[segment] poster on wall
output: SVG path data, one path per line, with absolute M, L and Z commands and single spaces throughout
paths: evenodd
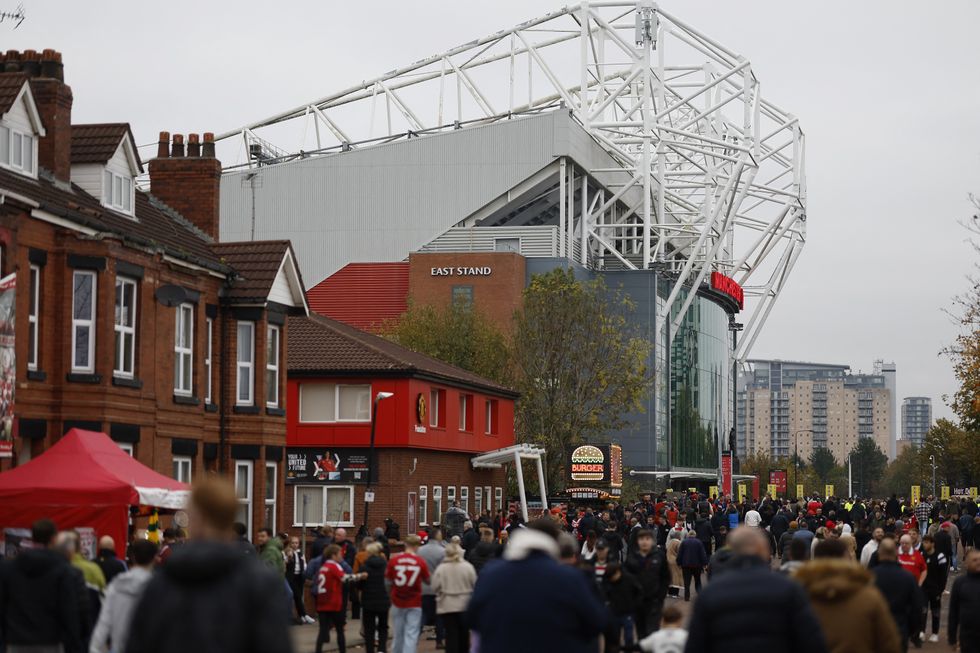
M 722 494 L 730 496 L 732 493 L 732 453 L 723 453 L 721 462 L 722 470 Z
M 322 447 L 324 448 L 288 448 L 286 454 L 286 484 L 346 483 L 368 483 L 369 449 L 359 449 Z
M 16 310 L 15 306 L 16 284 L 16 274 L 12 273 L 0 280 L 0 457 L 12 457 L 15 433 L 14 410 L 14 392 L 16 381 L 15 337 L 15 328 Z
M 784 469 L 775 469 L 769 471 L 769 481 L 768 483 L 776 486 L 776 493 L 783 496 L 787 494 L 788 485 L 787 471 Z

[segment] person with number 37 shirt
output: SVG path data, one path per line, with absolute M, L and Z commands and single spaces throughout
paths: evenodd
M 429 580 L 430 574 L 426 562 L 415 553 L 421 543 L 419 536 L 410 535 L 405 538 L 405 552 L 393 556 L 387 566 L 385 577 L 391 590 L 393 626 L 393 653 L 416 653 L 421 627 L 422 584 Z

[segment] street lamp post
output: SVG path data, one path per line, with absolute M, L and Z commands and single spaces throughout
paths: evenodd
M 369 509 L 370 503 L 367 499 L 367 493 L 373 491 L 373 479 L 375 464 L 375 438 L 377 414 L 380 401 L 392 397 L 394 393 L 390 392 L 378 392 L 374 398 L 371 419 L 370 439 L 367 478 L 367 486 L 365 494 L 363 528 L 367 532 L 369 521 Z
M 932 496 L 935 497 L 937 493 L 936 492 L 936 462 L 935 455 L 930 455 L 929 458 L 931 462 L 932 468 Z
M 799 467 L 798 438 L 799 433 L 813 433 L 813 429 L 803 429 L 795 431 L 793 435 L 794 439 L 794 485 L 798 485 Z M 802 499 L 802 497 L 797 497 L 798 499 Z M 794 487 L 794 491 L 795 493 L 796 487 Z

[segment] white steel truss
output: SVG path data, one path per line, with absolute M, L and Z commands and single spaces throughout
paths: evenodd
M 562 254 L 589 266 L 606 259 L 621 267 L 657 270 L 675 279 L 665 314 L 680 300 L 669 327 L 676 333 L 695 294 L 682 289 L 699 287 L 713 270 L 731 276 L 743 286 L 751 309 L 734 359 L 744 361 L 800 253 L 806 236 L 805 140 L 796 117 L 761 97 L 761 88 L 749 61 L 648 0 L 599 0 L 567 7 L 417 62 L 218 137 L 243 139 L 249 166 L 277 162 L 510 119 L 518 115 L 556 109 L 567 109 L 619 167 L 582 171 L 560 159 Z M 294 140 L 283 126 L 298 125 L 303 133 L 299 148 L 276 148 L 270 141 Z M 589 181 L 602 175 L 601 190 L 589 198 Z M 578 215 L 573 214 L 574 194 L 580 192 Z

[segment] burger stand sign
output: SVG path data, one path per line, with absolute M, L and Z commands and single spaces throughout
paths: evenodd
M 568 455 L 568 486 L 566 491 L 571 498 L 584 499 L 604 499 L 620 497 L 622 489 L 622 455 L 620 446 L 613 444 L 587 444 L 572 448 Z

